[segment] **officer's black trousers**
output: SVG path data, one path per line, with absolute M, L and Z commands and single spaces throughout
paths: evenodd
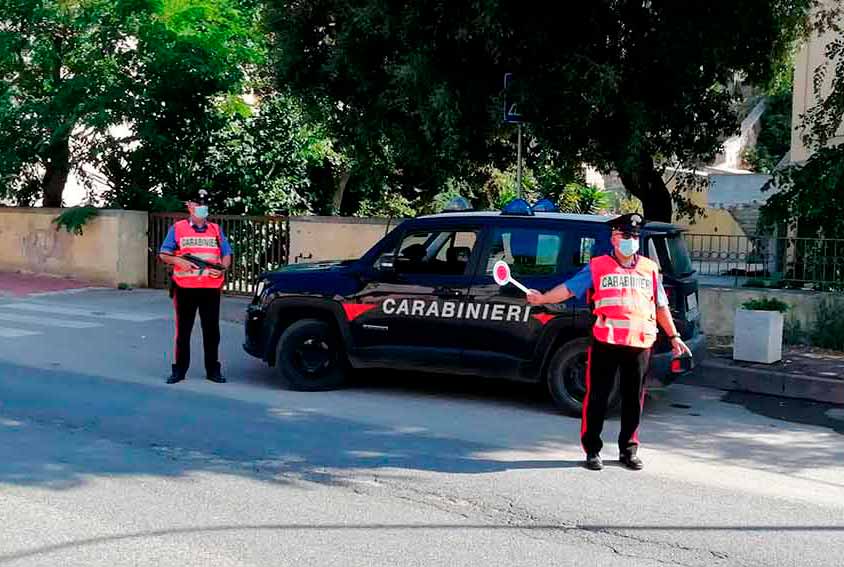
M 220 366 L 218 357 L 220 337 L 220 327 L 219 323 L 221 296 L 221 290 L 217 289 L 197 288 L 181 288 L 177 286 L 174 291 L 173 301 L 176 317 L 175 358 L 174 370 L 184 376 L 190 365 L 190 341 L 197 311 L 199 311 L 203 339 L 205 366 L 207 372 L 219 372 Z
M 618 442 L 620 453 L 635 453 L 639 445 L 638 434 L 644 396 L 644 378 L 650 362 L 650 349 L 644 349 L 606 344 L 593 339 L 589 352 L 589 361 L 587 371 L 587 391 L 583 409 L 581 433 L 582 445 L 587 454 L 599 452 L 603 445 L 601 434 L 607 410 L 608 398 L 612 389 L 616 373 L 620 372 L 621 408 L 621 426 Z

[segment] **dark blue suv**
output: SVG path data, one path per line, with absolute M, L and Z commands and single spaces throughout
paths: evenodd
M 556 213 L 452 212 L 416 218 L 400 224 L 358 260 L 293 265 L 262 275 L 247 313 L 245 350 L 278 369 L 280 379 L 287 388 L 311 391 L 333 389 L 343 385 L 351 368 L 379 368 L 460 374 L 546 383 L 555 403 L 566 412 L 579 412 L 585 392 L 586 353 L 593 317 L 586 301 L 573 299 L 562 305 L 528 307 L 523 293 L 510 284 L 499 288 L 492 276 L 492 267 L 499 259 L 509 262 L 514 277 L 529 287 L 544 291 L 562 282 L 586 265 L 594 254 L 610 251 L 607 217 Z M 677 328 L 699 363 L 705 353 L 705 338 L 699 325 L 698 286 L 681 230 L 671 224 L 647 223 L 642 233 L 641 252 L 659 264 Z M 648 381 L 650 387 L 667 385 L 673 378 L 669 343 L 662 334 L 655 346 Z M 616 387 L 611 403 L 619 398 Z

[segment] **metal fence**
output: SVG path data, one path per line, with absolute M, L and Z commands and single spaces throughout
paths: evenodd
M 702 283 L 718 285 L 828 290 L 839 291 L 844 289 L 844 239 L 790 238 L 779 238 L 764 236 L 727 236 L 712 234 L 686 234 L 686 239 L 693 265 Z
M 233 249 L 233 263 L 227 274 L 224 290 L 230 293 L 247 295 L 252 293 L 258 276 L 264 271 L 274 269 L 287 263 L 289 236 L 289 226 L 287 217 L 265 216 L 213 215 L 208 220 L 220 225 Z M 158 260 L 158 251 L 169 229 L 176 221 L 188 218 L 186 213 L 149 213 L 149 286 L 156 288 L 167 288 L 170 276 L 167 266 Z

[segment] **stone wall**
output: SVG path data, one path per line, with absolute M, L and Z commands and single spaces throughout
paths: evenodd
M 102 210 L 83 227 L 83 235 L 70 234 L 64 228 L 56 230 L 57 226 L 52 222 L 64 209 L 0 207 L 0 241 L 4 243 L 0 250 L 0 271 L 21 271 L 71 277 L 100 284 L 115 285 L 122 283 L 140 287 L 147 285 L 148 216 L 146 212 L 111 210 Z
M 390 231 L 401 223 L 403 219 L 379 219 L 348 217 L 291 217 L 290 222 L 290 247 L 289 264 L 327 260 L 358 259 Z
M 841 302 L 844 307 L 844 298 L 839 294 L 820 292 L 754 289 L 744 288 L 737 289 L 727 288 L 701 287 L 699 293 L 699 300 L 704 333 L 711 336 L 732 337 L 734 333 L 735 310 L 746 301 L 757 298 L 776 298 L 790 305 L 791 309 L 786 315 L 786 321 L 798 320 L 803 330 L 811 329 L 814 325 L 818 307 L 824 300 Z

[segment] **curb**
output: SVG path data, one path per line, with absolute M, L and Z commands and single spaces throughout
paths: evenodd
M 809 400 L 827 403 L 844 405 L 844 380 L 819 377 L 800 376 L 788 373 L 751 368 L 738 367 L 710 359 L 704 362 L 696 373 L 679 378 L 677 382 L 692 385 L 710 387 L 725 390 L 746 392 Z

